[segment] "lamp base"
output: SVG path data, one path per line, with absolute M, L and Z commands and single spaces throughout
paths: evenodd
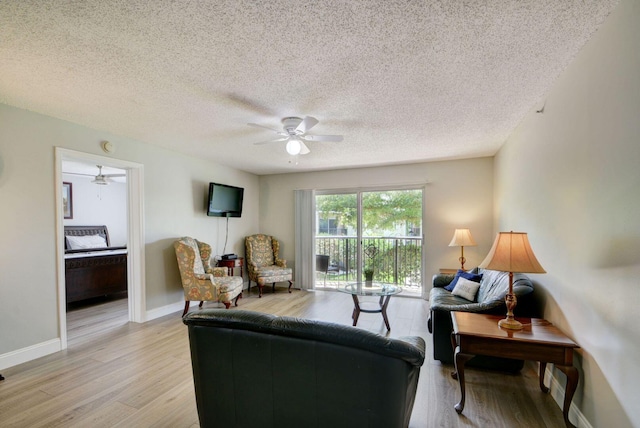
M 459 259 L 458 259 L 461 265 L 461 270 L 465 270 L 464 265 L 466 261 L 466 258 L 464 257 L 459 257 Z
M 499 327 L 512 330 L 519 330 L 523 328 L 523 324 L 511 317 L 507 316 L 507 318 L 503 319 L 498 322 Z

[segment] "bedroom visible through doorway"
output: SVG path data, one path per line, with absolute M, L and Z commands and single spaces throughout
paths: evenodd
M 65 272 L 67 258 L 73 254 L 65 253 L 65 226 L 73 227 L 84 226 L 107 226 L 110 240 L 109 246 L 118 251 L 127 253 L 121 269 L 125 273 L 118 293 L 108 292 L 109 297 L 125 296 L 126 317 L 123 321 L 143 322 L 145 304 L 143 285 L 143 277 L 144 255 L 140 250 L 144 242 L 142 222 L 142 165 L 136 163 L 58 148 L 56 148 L 56 174 L 58 257 L 58 282 L 60 341 L 62 350 L 68 346 L 67 317 L 67 292 Z M 89 303 L 102 303 L 101 298 L 93 295 L 76 296 L 74 305 Z M 63 182 L 70 192 L 63 192 Z M 69 216 L 71 204 L 73 215 Z

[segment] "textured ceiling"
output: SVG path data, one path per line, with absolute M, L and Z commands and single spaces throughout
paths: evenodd
M 373 1 L 325 0 L 310 2 L 293 0 L 249 1 L 95 0 L 81 1 L 1 0 L 0 5 L 0 102 L 175 150 L 259 174 L 392 164 L 493 155 L 529 110 L 542 106 L 547 90 L 617 4 L 619 0 L 561 0 Z M 283 116 L 315 116 L 320 122 L 311 133 L 344 135 L 343 143 L 310 142 L 311 153 L 292 163 L 282 144 L 253 145 L 276 136 L 268 131 L 246 125 L 249 121 L 277 129 Z

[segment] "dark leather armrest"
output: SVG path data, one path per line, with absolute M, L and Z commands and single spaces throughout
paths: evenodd
M 450 284 L 453 280 L 455 276 L 455 274 L 436 274 L 432 276 L 432 281 L 433 287 L 435 287 L 442 288 Z

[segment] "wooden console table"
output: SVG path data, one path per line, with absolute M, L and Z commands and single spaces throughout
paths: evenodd
M 237 257 L 239 258 L 226 260 L 221 259 L 217 261 L 217 267 L 227 267 L 229 276 L 234 276 L 234 268 L 239 267 L 240 269 L 240 276 L 243 276 L 243 257 Z
M 564 421 L 567 426 L 573 427 L 568 418 L 568 411 L 577 386 L 579 374 L 577 370 L 573 365 L 573 350 L 580 347 L 548 321 L 541 319 L 518 318 L 524 325 L 523 330 L 511 330 L 499 328 L 497 322 L 505 316 L 460 312 L 451 312 L 453 328 L 452 341 L 455 352 L 455 363 L 456 371 L 452 373 L 453 377 L 458 379 L 461 392 L 461 399 L 455 406 L 455 410 L 459 413 L 463 412 L 465 401 L 464 364 L 475 355 L 483 355 L 535 361 L 540 361 L 539 378 L 539 384 L 542 391 L 546 393 L 550 390 L 544 385 L 544 375 L 547 363 L 552 363 L 567 376 L 563 412 Z

